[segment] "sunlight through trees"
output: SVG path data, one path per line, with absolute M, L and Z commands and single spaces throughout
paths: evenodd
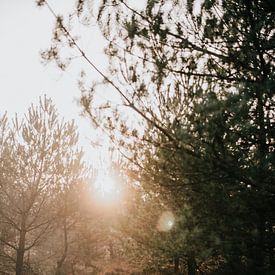
M 166 274 L 209 275 L 222 274 L 273 275 L 275 268 L 275 171 L 274 167 L 275 81 L 275 7 L 273 1 L 239 0 L 166 1 L 150 0 L 137 2 L 124 0 L 76 0 L 71 14 L 57 14 L 50 1 L 38 0 L 36 4 L 47 9 L 56 21 L 49 47 L 40 54 L 45 62 L 53 61 L 64 72 L 76 59 L 85 62 L 77 78 L 81 94 L 79 102 L 84 115 L 91 123 L 91 131 L 97 131 L 103 142 L 91 141 L 104 161 L 93 157 L 93 163 L 88 164 L 83 161 L 83 151 L 78 148 L 78 135 L 74 123 L 58 119 L 58 113 L 49 98 L 40 99 L 38 106 L 32 105 L 22 120 L 18 115 L 11 122 L 5 114 L 0 119 L 0 268 L 8 274 L 115 274 Z M 93 61 L 93 54 L 83 48 L 86 36 L 76 32 L 81 24 L 88 28 L 97 25 L 106 41 L 105 54 L 109 60 L 108 69 L 102 69 Z M 110 159 L 105 158 L 108 146 Z M 100 82 L 94 74 L 102 78 Z

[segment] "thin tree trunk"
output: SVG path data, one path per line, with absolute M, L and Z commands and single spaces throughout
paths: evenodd
M 177 274 L 179 273 L 179 259 L 180 261 L 179 257 L 175 257 L 174 260 L 174 273 Z
M 65 215 L 63 226 L 64 240 L 64 250 L 63 254 L 61 258 L 57 263 L 56 275 L 61 275 L 62 273 L 62 267 L 67 256 L 68 248 L 68 244 L 67 227 L 67 220 Z
M 193 256 L 189 256 L 187 260 L 187 263 L 188 275 L 196 275 L 196 264 L 195 260 Z
M 24 270 L 24 258 L 25 248 L 26 230 L 26 216 L 22 214 L 21 227 L 19 238 L 19 245 L 17 250 L 16 261 L 16 275 L 22 275 Z
M 269 248 L 269 269 L 270 271 L 274 271 L 275 269 L 275 259 L 274 250 L 271 246 L 271 248 Z
M 261 217 L 259 222 L 258 225 L 258 233 L 256 245 L 254 255 L 254 270 L 255 274 L 263 274 L 264 272 L 264 260 L 265 256 L 264 245 L 264 236 L 265 232 L 264 217 Z
M 72 261 L 71 266 L 72 275 L 76 275 L 74 268 L 74 261 L 73 263 Z

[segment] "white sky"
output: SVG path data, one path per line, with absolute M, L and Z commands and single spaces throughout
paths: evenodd
M 76 101 L 79 99 L 80 92 L 77 86 L 77 79 L 81 68 L 88 66 L 81 60 L 76 58 L 67 71 L 62 72 L 53 64 L 46 65 L 41 64 L 40 51 L 47 48 L 50 44 L 51 35 L 54 24 L 54 18 L 46 7 L 40 8 L 37 7 L 34 0 L 0 0 L 0 92 L 0 114 L 2 114 L 7 110 L 10 117 L 16 112 L 20 114 L 24 113 L 32 102 L 37 103 L 39 96 L 45 94 L 52 98 L 61 116 L 68 120 L 75 119 L 79 129 L 80 135 L 80 143 L 84 145 L 87 152 L 86 158 L 91 159 L 98 158 L 93 154 L 103 154 L 99 151 L 96 152 L 87 146 L 91 138 L 95 140 L 95 132 L 91 126 L 87 118 L 81 118 L 79 115 L 81 110 Z M 89 49 L 91 59 L 102 69 L 106 68 L 107 61 L 103 54 L 104 42 L 95 26 L 90 29 L 90 34 L 84 29 L 79 27 L 79 35 L 85 37 L 85 41 L 80 41 L 80 45 L 85 49 Z M 74 0 L 50 0 L 49 2 L 58 13 L 65 13 L 74 5 Z M 100 79 L 96 73 L 90 70 L 91 74 L 90 76 L 91 80 Z

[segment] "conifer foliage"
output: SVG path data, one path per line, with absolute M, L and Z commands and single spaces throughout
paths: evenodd
M 275 82 L 274 67 L 274 5 L 269 1 L 148 1 L 143 8 L 134 7 L 132 1 L 103 1 L 99 10 L 98 19 L 103 33 L 110 42 L 107 51 L 111 61 L 110 77 L 120 89 L 122 96 L 122 102 L 136 113 L 137 117 L 146 123 L 145 131 L 139 134 L 139 128 L 129 129 L 127 122 L 119 120 L 122 138 L 120 145 L 133 153 L 131 159 L 136 165 L 133 169 L 142 176 L 140 180 L 145 189 L 158 193 L 170 202 L 176 202 L 174 208 L 183 212 L 186 207 L 192 211 L 191 217 L 182 224 L 182 230 L 198 232 L 181 241 L 187 245 L 181 254 L 197 261 L 205 261 L 211 257 L 222 256 L 225 263 L 223 268 L 235 274 L 240 273 L 263 274 L 269 270 L 274 270 L 274 210 L 274 94 Z M 115 109 L 116 114 L 113 121 L 108 115 L 106 126 L 109 130 L 116 128 L 118 124 L 117 117 L 123 118 L 121 110 Z M 135 143 L 127 142 L 129 136 L 135 137 Z
M 188 274 L 195 274 L 197 270 L 207 269 L 207 263 L 217 260 L 216 271 L 222 274 L 272 274 L 275 268 L 274 255 L 275 240 L 274 229 L 275 223 L 274 208 L 275 204 L 274 135 L 275 112 L 274 107 L 275 71 L 274 67 L 275 45 L 274 25 L 275 9 L 273 1 L 240 0 L 205 0 L 201 1 L 149 0 L 138 4 L 133 1 L 119 0 L 102 0 L 97 11 L 97 21 L 105 38 L 109 43 L 105 51 L 110 60 L 109 74 L 103 75 L 104 83 L 120 95 L 120 101 L 113 102 L 111 97 L 105 102 L 95 100 L 97 93 L 102 92 L 101 85 L 85 88 L 84 80 L 79 81 L 83 94 L 81 102 L 86 114 L 96 125 L 104 128 L 126 159 L 127 172 L 147 196 L 155 196 L 164 205 L 168 205 L 177 215 L 174 231 L 175 238 L 170 240 L 169 251 L 165 250 L 167 254 L 174 258 L 176 273 L 181 259 L 186 259 Z M 57 17 L 54 42 L 50 50 L 43 55 L 48 59 L 55 59 L 60 65 L 60 41 L 66 37 L 69 45 L 77 49 L 93 68 L 97 69 L 66 28 L 62 17 Z M 77 1 L 77 16 L 87 16 L 89 1 Z M 158 251 L 162 249 L 159 244 L 149 249 Z
M 58 229 L 59 220 L 72 219 L 71 215 L 63 213 L 61 205 L 69 202 L 60 199 L 84 179 L 85 171 L 82 159 L 82 151 L 77 148 L 78 135 L 74 123 L 70 122 L 59 121 L 57 111 L 49 98 L 41 98 L 38 106 L 32 105 L 22 120 L 17 116 L 9 123 L 6 115 L 2 116 L 1 122 L 0 185 L 0 271 L 11 272 L 6 274 L 16 271 L 16 275 L 27 274 L 35 274 L 39 268 L 38 262 L 49 259 L 54 248 L 46 250 L 44 246 Z M 74 200 L 70 200 L 71 206 Z

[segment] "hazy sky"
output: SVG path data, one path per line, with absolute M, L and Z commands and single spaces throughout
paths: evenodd
M 60 115 L 68 119 L 75 119 L 79 128 L 81 144 L 86 146 L 89 142 L 89 138 L 93 138 L 94 130 L 90 125 L 88 120 L 79 116 L 81 109 L 77 104 L 80 94 L 77 84 L 78 75 L 81 68 L 87 66 L 80 58 L 74 60 L 67 71 L 61 72 L 54 64 L 44 65 L 41 62 L 40 51 L 48 47 L 50 44 L 51 35 L 54 24 L 54 18 L 46 7 L 40 8 L 36 7 L 34 0 L 0 0 L 0 35 L 1 39 L 0 48 L 0 113 L 2 114 L 7 110 L 11 117 L 15 112 L 20 114 L 25 112 L 32 101 L 37 103 L 39 96 L 45 94 L 52 98 L 59 111 Z M 96 26 L 94 25 L 89 32 L 84 28 L 78 27 L 78 35 L 85 37 L 80 43 L 84 49 L 88 49 L 92 59 L 100 68 L 104 69 L 107 63 L 103 53 L 104 44 L 102 39 Z M 74 5 L 74 0 L 65 0 L 59 1 L 51 0 L 49 2 L 58 13 L 65 13 Z M 95 72 L 91 71 L 91 80 L 99 78 Z M 87 154 L 94 154 L 90 149 L 86 147 Z

